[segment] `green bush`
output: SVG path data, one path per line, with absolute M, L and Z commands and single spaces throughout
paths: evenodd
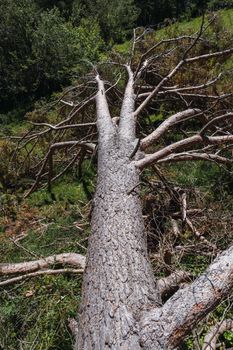
M 33 1 L 25 0 L 20 0 L 16 2 L 12 0 L 3 0 L 0 4 L 0 72 L 1 108 L 10 109 L 14 105 L 20 101 L 21 106 L 23 100 L 29 100 L 37 97 L 44 96 L 58 89 L 69 82 L 75 72 L 82 73 L 86 65 L 85 59 L 93 61 L 98 60 L 100 51 L 103 49 L 103 42 L 100 36 L 100 30 L 98 25 L 95 21 L 87 20 L 80 21 L 78 28 L 71 23 L 64 20 L 57 8 L 42 11 Z

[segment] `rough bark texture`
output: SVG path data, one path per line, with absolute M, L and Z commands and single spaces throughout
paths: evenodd
M 81 306 L 79 316 L 75 350 L 165 350 L 177 348 L 188 332 L 230 292 L 233 286 L 233 247 L 226 251 L 216 259 L 206 272 L 189 286 L 177 292 L 162 305 L 161 296 L 163 292 L 161 288 L 161 282 L 156 285 L 151 266 L 147 254 L 146 236 L 138 190 L 139 180 L 139 169 L 154 163 L 181 149 L 202 143 L 204 138 L 198 134 L 172 144 L 140 160 L 134 160 L 140 152 L 140 145 L 135 135 L 136 117 L 138 113 L 157 92 L 156 88 L 149 99 L 144 101 L 141 106 L 135 111 L 134 79 L 130 67 L 126 66 L 129 78 L 125 91 L 121 110 L 119 127 L 114 123 L 109 110 L 103 82 L 97 74 L 98 92 L 96 96 L 97 116 L 97 126 L 99 135 L 98 146 L 98 178 L 92 213 L 92 231 L 90 235 L 86 266 L 84 276 Z M 162 135 L 176 122 L 195 115 L 200 110 L 190 109 L 171 117 L 165 122 L 141 144 L 141 151 Z M 214 136 L 204 140 L 210 144 L 227 143 L 232 142 L 233 136 Z
M 229 110 L 233 104 L 220 104 L 218 109 L 216 104 L 232 94 L 219 95 L 216 87 L 203 94 L 203 89 L 214 85 L 221 75 L 204 83 L 186 87 L 179 86 L 174 78 L 183 67 L 199 61 L 227 56 L 233 53 L 233 48 L 191 57 L 192 51 L 211 22 L 204 28 L 203 21 L 200 30 L 195 37 L 185 36 L 160 41 L 150 48 L 142 55 L 137 68 L 133 72 L 134 64 L 135 44 L 145 37 L 145 32 L 137 37 L 135 32 L 130 61 L 132 66 L 119 64 L 125 67 L 128 77 L 119 118 L 110 114 L 104 83 L 94 67 L 98 89 L 96 95 L 92 94 L 77 104 L 62 100 L 62 103 L 71 107 L 68 117 L 54 126 L 47 123 L 33 123 L 47 128 L 39 132 L 29 132 L 21 138 L 22 148 L 32 141 L 53 131 L 68 130 L 73 127 L 96 125 L 98 132 L 98 176 L 97 187 L 93 204 L 91 231 L 84 275 L 82 299 L 78 323 L 72 321 L 72 328 L 76 338 L 75 350 L 165 350 L 177 348 L 194 326 L 233 290 L 233 246 L 222 253 L 198 279 L 188 286 L 179 290 L 162 305 L 161 296 L 166 295 L 167 289 L 177 290 L 179 283 L 186 277 L 181 271 L 177 276 L 172 275 L 155 283 L 152 270 L 147 254 L 146 237 L 139 195 L 139 172 L 146 167 L 162 163 L 181 161 L 207 160 L 222 164 L 232 164 L 232 159 L 228 154 L 233 142 L 232 125 L 229 120 L 233 115 Z M 174 98 L 176 109 L 178 96 L 184 108 L 194 105 L 190 99 L 195 97 L 214 100 L 204 111 L 193 107 L 168 117 L 150 134 L 139 140 L 136 135 L 136 124 L 138 115 L 149 114 L 153 109 L 148 108 L 152 101 L 157 99 L 157 104 L 164 95 Z M 50 265 L 65 263 L 74 266 L 84 266 L 86 260 L 81 256 L 72 253 L 59 255 L 31 262 L 0 266 L 0 275 L 8 274 L 24 273 L 23 278 L 35 276 L 46 273 L 60 273 L 60 271 L 47 269 Z M 27 195 L 36 189 L 42 178 L 48 175 L 48 186 L 64 172 L 52 177 L 54 165 L 52 159 L 55 150 L 63 148 L 71 151 L 74 146 L 83 147 L 90 152 L 97 149 L 92 142 L 95 136 L 88 133 L 84 139 L 70 141 L 66 140 L 57 142 L 54 136 L 47 154 L 42 161 L 36 180 Z M 191 134 L 183 130 L 184 137 L 176 142 L 160 142 L 163 137 L 180 123 L 188 122 L 192 118 L 199 119 L 204 126 L 198 132 L 191 130 Z M 96 99 L 97 123 L 73 124 L 74 117 L 92 103 Z M 183 204 L 182 218 L 198 239 L 211 245 L 194 227 L 188 216 L 184 197 Z M 180 60 L 169 58 L 169 67 L 160 67 L 161 63 L 177 49 L 176 43 L 181 43 L 180 49 L 185 49 Z M 83 160 L 83 152 L 74 155 L 64 171 L 78 159 Z M 154 50 L 166 43 L 175 44 L 173 48 L 156 51 Z M 10 280 L 18 281 L 22 277 L 14 277 Z M 179 234 L 176 226 L 173 221 L 174 231 Z M 186 38 L 192 41 L 187 47 Z M 154 154 L 144 153 L 150 149 Z M 217 150 L 217 145 L 226 145 Z M 83 95 L 80 91 L 77 100 Z M 108 88 L 112 90 L 117 83 Z M 2 285 L 9 284 L 7 279 Z M 151 72 L 153 79 L 148 79 Z M 81 272 L 75 268 L 75 273 Z M 150 85 L 154 81 L 156 85 Z
M 86 260 L 84 256 L 80 254 L 74 253 L 62 253 L 64 254 L 59 254 L 40 259 L 41 260 L 36 260 L 27 262 L 17 263 L 0 264 L 0 275 L 5 275 L 22 273 L 26 273 L 36 271 L 42 269 L 48 268 L 49 266 L 53 266 L 59 264 L 68 264 L 76 267 L 80 265 L 84 269 Z
M 143 349 L 150 350 L 168 350 L 176 348 L 184 338 L 195 326 L 202 319 L 225 297 L 233 290 L 233 246 L 217 257 L 205 272 L 189 286 L 177 292 L 164 304 L 162 308 L 157 308 L 146 313 L 141 320 L 142 339 Z
M 137 191 L 134 187 L 138 185 L 139 178 L 137 169 L 128 159 L 134 147 L 131 143 L 118 138 L 119 134 L 115 133 L 103 142 L 99 149 L 98 172 L 98 182 L 94 202 L 94 207 L 92 217 L 92 232 L 89 242 L 89 249 L 83 287 L 83 297 L 79 320 L 79 332 L 75 349 L 95 350 L 112 349 L 140 349 L 137 321 L 141 311 L 160 304 L 160 298 L 156 290 L 152 270 L 147 256 L 146 237 L 142 215 L 141 206 Z

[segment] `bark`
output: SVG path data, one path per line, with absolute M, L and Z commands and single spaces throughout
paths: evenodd
M 131 142 L 120 142 L 117 133 L 99 145 L 98 171 L 98 182 L 94 202 L 94 207 L 92 217 L 92 233 L 90 237 L 87 261 L 83 284 L 83 295 L 79 317 L 79 331 L 75 349 L 83 350 L 124 349 L 141 349 L 139 338 L 137 322 L 141 312 L 150 308 L 154 305 L 160 305 L 160 296 L 156 288 L 153 273 L 147 255 L 146 237 L 140 201 L 136 190 L 129 193 L 130 189 L 134 188 L 139 183 L 139 174 L 133 163 L 129 161 L 129 156 L 132 152 L 133 146 Z
M 144 317 L 141 321 L 142 337 L 142 341 L 143 349 L 150 350 L 167 350 L 176 348 L 184 338 L 196 325 L 202 319 L 225 297 L 232 291 L 233 287 L 233 246 L 220 254 L 203 274 L 189 286 L 177 292 L 166 302 L 162 308 L 157 308 L 145 313 Z
M 174 83 L 172 79 L 185 65 L 233 53 L 233 48 L 219 52 L 215 52 L 193 57 L 187 55 L 201 38 L 203 23 L 198 35 L 193 38 L 188 36 L 164 40 L 157 43 L 142 56 L 134 74 L 130 65 L 125 65 L 128 74 L 128 78 L 119 119 L 111 117 L 108 105 L 104 84 L 99 75 L 96 76 L 98 91 L 77 104 L 60 99 L 63 104 L 72 107 L 68 117 L 54 126 L 45 122 L 40 125 L 47 128 L 41 132 L 29 133 L 19 140 L 26 139 L 22 147 L 34 140 L 51 132 L 96 125 L 98 132 L 98 175 L 97 186 L 93 204 L 92 219 L 87 258 L 71 254 L 45 258 L 34 262 L 0 266 L 0 275 L 18 272 L 24 273 L 22 278 L 31 277 L 46 273 L 59 273 L 58 270 L 47 269 L 50 265 L 67 263 L 73 266 L 80 265 L 85 266 L 82 297 L 78 322 L 72 321 L 71 327 L 76 337 L 75 350 L 167 350 L 177 348 L 186 335 L 224 298 L 228 296 L 233 287 L 233 246 L 224 252 L 210 265 L 209 269 L 190 285 L 178 291 L 162 305 L 161 297 L 170 289 L 176 289 L 181 281 L 186 279 L 186 275 L 182 272 L 159 281 L 156 284 L 147 253 L 146 235 L 139 195 L 139 174 L 144 168 L 157 163 L 203 159 L 223 164 L 231 164 L 232 159 L 228 159 L 216 152 L 216 146 L 223 145 L 232 146 L 233 136 L 230 123 L 225 131 L 218 127 L 213 134 L 209 132 L 226 119 L 233 117 L 231 112 L 205 120 L 206 124 L 198 133 L 162 147 L 154 147 L 153 154 L 143 154 L 145 150 L 154 145 L 169 131 L 179 123 L 201 116 L 205 118 L 205 112 L 195 108 L 190 108 L 169 117 L 153 132 L 140 141 L 136 136 L 136 120 L 147 108 L 153 99 L 172 93 L 178 94 L 184 103 L 184 96 L 212 98 L 217 101 L 230 95 L 209 95 L 198 94 L 198 90 L 214 84 L 219 77 L 207 83 L 188 87 L 166 86 Z M 158 74 L 159 65 L 152 66 L 156 56 L 147 57 L 160 45 L 178 42 L 185 38 L 191 38 L 192 42 L 183 54 L 183 58 L 172 67 L 165 76 Z M 55 149 L 74 147 L 83 147 L 89 151 L 95 151 L 95 143 L 74 140 L 54 143 L 43 160 L 35 182 L 28 194 L 35 190 L 45 173 L 48 161 L 52 162 L 52 155 Z M 140 86 L 136 96 L 135 81 L 143 79 L 143 72 L 150 69 L 161 78 L 156 86 L 149 86 L 149 92 L 140 94 Z M 74 118 L 90 104 L 96 99 L 97 123 L 74 124 Z M 209 244 L 194 228 L 183 204 L 183 219 L 200 239 Z M 187 90 L 197 90 L 197 94 L 183 92 Z M 157 57 L 165 57 L 168 53 L 166 49 L 163 54 Z M 50 170 L 49 180 L 55 180 Z M 70 272 L 83 270 L 65 269 Z M 134 46 L 138 38 L 134 37 Z M 13 277 L 18 281 L 21 277 Z M 140 81 L 140 85 L 147 82 Z
M 76 267 L 79 266 L 83 268 L 85 267 L 85 260 L 86 262 L 85 256 L 75 253 L 62 253 L 64 254 L 59 254 L 52 256 L 47 257 L 39 260 L 24 262 L 20 263 L 0 264 L 0 276 L 3 275 L 15 274 L 26 273 L 32 272 L 47 268 L 54 265 L 61 264 L 68 264 Z
M 167 119 L 153 132 L 143 139 L 141 141 L 141 149 L 144 150 L 151 145 L 156 143 L 169 129 L 169 128 L 175 124 L 188 118 L 196 115 L 202 115 L 201 111 L 197 109 L 189 109 L 182 112 L 176 113 L 178 114 L 173 115 Z
M 154 163 L 180 149 L 208 141 L 209 144 L 228 143 L 232 142 L 232 137 L 226 136 L 204 138 L 200 135 L 195 135 L 163 148 L 152 155 L 147 155 L 144 159 L 136 161 L 131 160 L 135 154 L 137 160 L 138 141 L 135 137 L 135 124 L 137 115 L 147 102 L 133 112 L 134 106 L 134 85 L 133 76 L 130 68 L 126 67 L 129 75 L 122 106 L 119 126 L 111 119 L 103 82 L 97 75 L 98 91 L 96 96 L 97 110 L 97 126 L 99 134 L 98 147 L 98 176 L 96 192 L 93 202 L 92 218 L 87 257 L 83 283 L 82 298 L 79 313 L 75 350 L 163 350 L 174 349 L 203 317 L 230 292 L 233 286 L 233 247 L 217 258 L 206 273 L 189 286 L 177 292 L 162 306 L 161 296 L 163 295 L 165 288 L 161 281 L 156 285 L 152 270 L 147 253 L 146 236 L 138 190 L 139 186 L 139 169 Z M 143 144 L 147 146 L 160 137 L 176 122 L 194 115 L 200 111 L 192 109 L 173 116 L 162 124 L 160 128 Z M 183 275 L 176 279 L 170 278 L 170 284 L 178 283 L 183 279 Z M 150 97 L 156 93 L 156 88 Z

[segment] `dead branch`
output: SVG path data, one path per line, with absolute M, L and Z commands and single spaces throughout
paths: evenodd
M 45 126 L 51 129 L 56 131 L 59 130 L 71 129 L 75 128 L 84 127 L 95 126 L 96 124 L 96 122 L 83 123 L 75 124 L 71 124 L 60 126 L 53 125 L 48 123 L 42 123 L 30 122 L 31 124 L 35 126 L 39 126 L 41 127 Z
M 160 46 L 167 43 L 172 43 L 182 41 L 185 39 L 191 40 L 195 40 L 197 38 L 193 36 L 183 35 L 185 36 L 175 37 L 177 38 L 164 39 L 160 41 L 153 46 L 148 50 L 141 56 L 140 61 L 134 75 L 137 77 L 140 69 L 143 64 L 144 60 L 156 49 Z
M 188 216 L 196 216 L 202 214 L 205 209 L 187 209 L 186 212 Z M 176 212 L 172 214 L 172 218 L 181 218 L 181 214 L 180 212 Z
M 200 134 L 201 135 L 203 136 L 210 126 L 221 120 L 228 120 L 226 119 L 231 118 L 233 117 L 233 113 L 232 112 L 228 112 L 230 113 L 227 113 L 223 115 L 216 117 L 212 119 L 201 129 Z
M 195 326 L 200 321 L 217 305 L 225 298 L 229 295 L 233 288 L 233 246 L 218 255 L 218 256 L 204 273 L 190 285 L 183 289 L 178 290 L 161 308 L 157 308 L 149 311 L 144 314 L 141 320 L 141 328 L 142 326 L 141 339 L 142 345 L 145 350 L 156 350 L 156 341 L 161 331 L 166 335 L 163 348 L 170 349 L 174 349 Z
M 208 246 L 212 248 L 214 251 L 218 249 L 217 248 L 216 245 L 213 244 L 206 239 L 196 228 L 193 224 L 191 220 L 189 219 L 191 218 L 186 217 L 185 221 L 187 225 L 191 230 L 195 236 L 196 238 L 200 240 Z
M 160 95 L 172 93 L 180 93 L 191 90 L 200 90 L 205 89 L 212 85 L 213 85 L 221 78 L 222 74 L 221 72 L 217 77 L 205 83 L 197 85 L 184 87 L 172 86 L 163 87 L 163 90 L 159 92 Z M 137 98 L 138 97 L 140 99 L 144 97 L 147 97 L 150 93 L 151 92 L 146 92 L 144 93 L 138 94 Z M 215 96 L 210 96 L 210 98 L 215 98 L 222 99 L 220 98 L 222 97 L 217 95 Z M 226 95 L 222 95 L 222 96 L 227 97 L 231 96 L 233 94 L 224 94 Z M 203 96 L 207 97 L 210 95 L 201 95 L 203 98 Z M 151 87 L 145 87 L 143 88 L 151 89 Z M 193 96 L 199 96 L 194 94 L 193 94 Z
M 178 153 L 162 159 L 158 161 L 158 164 L 165 163 L 175 162 L 188 161 L 196 161 L 200 160 L 211 161 L 216 163 L 225 164 L 232 164 L 233 160 L 225 157 L 220 156 L 216 154 L 200 153 L 188 152 L 184 152 L 182 153 Z
M 208 144 L 215 145 L 231 143 L 233 142 L 233 135 L 221 136 L 209 136 L 203 137 L 199 134 L 190 137 L 174 143 L 154 153 L 155 154 L 148 155 L 144 158 L 135 162 L 135 164 L 138 168 L 142 169 L 145 167 L 155 163 L 171 154 L 172 154 L 181 149 L 185 149 L 192 146 L 199 144 Z
M 79 274 L 84 272 L 84 269 L 76 269 L 66 268 L 64 269 L 58 269 L 52 270 L 54 269 L 40 270 L 35 272 L 27 273 L 23 275 L 11 278 L 4 281 L 0 282 L 0 287 L 6 286 L 14 283 L 19 282 L 25 279 L 26 279 L 43 275 L 54 275 L 67 273 L 74 274 Z
M 138 107 L 135 111 L 134 114 L 136 118 L 141 112 L 149 103 L 159 92 L 161 89 L 166 83 L 168 81 L 179 71 L 184 64 L 191 63 L 202 60 L 211 59 L 209 58 L 219 57 L 233 53 L 233 48 L 230 48 L 230 49 L 198 56 L 193 57 L 189 58 L 185 58 L 179 61 L 179 63 L 161 80 L 158 84 L 149 94 L 146 98 Z
M 231 319 L 228 319 L 224 320 L 219 323 L 211 328 L 209 332 L 205 336 L 203 345 L 202 350 L 215 350 L 216 348 L 217 341 L 218 337 L 226 331 L 233 331 L 233 320 Z
M 83 255 L 75 253 L 62 253 L 64 254 L 59 254 L 51 256 L 38 260 L 19 263 L 0 264 L 0 275 L 18 274 L 23 273 L 33 272 L 42 269 L 44 269 L 50 266 L 54 266 L 58 264 L 68 264 L 74 266 L 81 266 L 83 269 L 85 266 L 86 259 Z
M 181 200 L 181 214 L 182 220 L 184 223 L 187 219 L 187 195 L 184 191 L 183 194 L 182 192 L 180 196 Z
M 141 150 L 144 150 L 151 145 L 155 143 L 174 125 L 179 122 L 185 121 L 185 119 L 190 117 L 190 116 L 194 117 L 201 116 L 202 114 L 201 110 L 197 109 L 187 109 L 187 110 L 180 112 L 177 113 L 173 115 L 168 118 L 153 132 L 140 141 L 140 146 Z
M 59 142 L 55 143 L 50 146 L 49 150 L 44 158 L 42 165 L 37 175 L 36 179 L 34 183 L 30 189 L 25 195 L 24 198 L 28 197 L 33 191 L 35 191 L 39 184 L 46 166 L 48 163 L 49 165 L 48 180 L 49 185 L 52 180 L 52 176 L 53 160 L 52 158 L 55 150 L 63 148 L 68 148 L 72 146 L 76 146 L 83 147 L 87 149 L 92 151 L 95 149 L 95 145 L 91 143 L 80 141 L 62 141 L 64 142 Z
M 162 278 L 157 281 L 157 288 L 158 288 L 160 292 L 162 297 L 166 294 L 168 294 L 172 291 L 176 291 L 180 284 L 184 282 L 190 282 L 191 280 L 192 275 L 185 271 L 174 271 L 170 276 Z

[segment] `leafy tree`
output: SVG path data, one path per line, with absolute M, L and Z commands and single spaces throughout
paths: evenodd
M 4 0 L 0 5 L 0 48 L 1 52 L 0 63 L 0 86 L 2 102 L 8 108 L 22 98 L 30 98 L 44 96 L 70 81 L 74 72 L 84 66 L 84 58 L 94 61 L 97 59 L 101 48 L 103 48 L 103 42 L 100 36 L 100 31 L 97 23 L 89 20 L 81 21 L 79 26 L 75 27 L 70 23 L 65 21 L 56 7 L 50 10 L 41 11 L 33 1 L 23 0 L 16 2 L 12 0 Z
M 233 1 L 231 0 L 221 0 L 223 1 L 215 0 L 211 0 L 209 1 L 208 2 L 208 8 L 212 10 L 216 10 L 224 8 L 229 8 L 233 7 Z
M 20 0 L 16 2 L 13 0 L 4 0 L 0 2 L 0 84 L 1 98 L 3 102 L 11 104 L 15 102 L 18 96 L 27 93 L 29 88 L 32 77 L 30 67 L 30 61 L 32 41 L 32 35 L 36 25 L 36 16 L 38 12 L 38 9 L 34 2 L 29 0 Z
M 73 4 L 76 19 L 83 17 L 90 17 L 96 19 L 100 25 L 101 31 L 105 40 L 108 41 L 118 42 L 124 40 L 132 29 L 136 22 L 139 12 L 138 8 L 134 5 L 134 0 L 121 0 L 116 2 L 112 0 L 109 1 L 105 0 L 87 0 L 89 1 L 76 0 Z

